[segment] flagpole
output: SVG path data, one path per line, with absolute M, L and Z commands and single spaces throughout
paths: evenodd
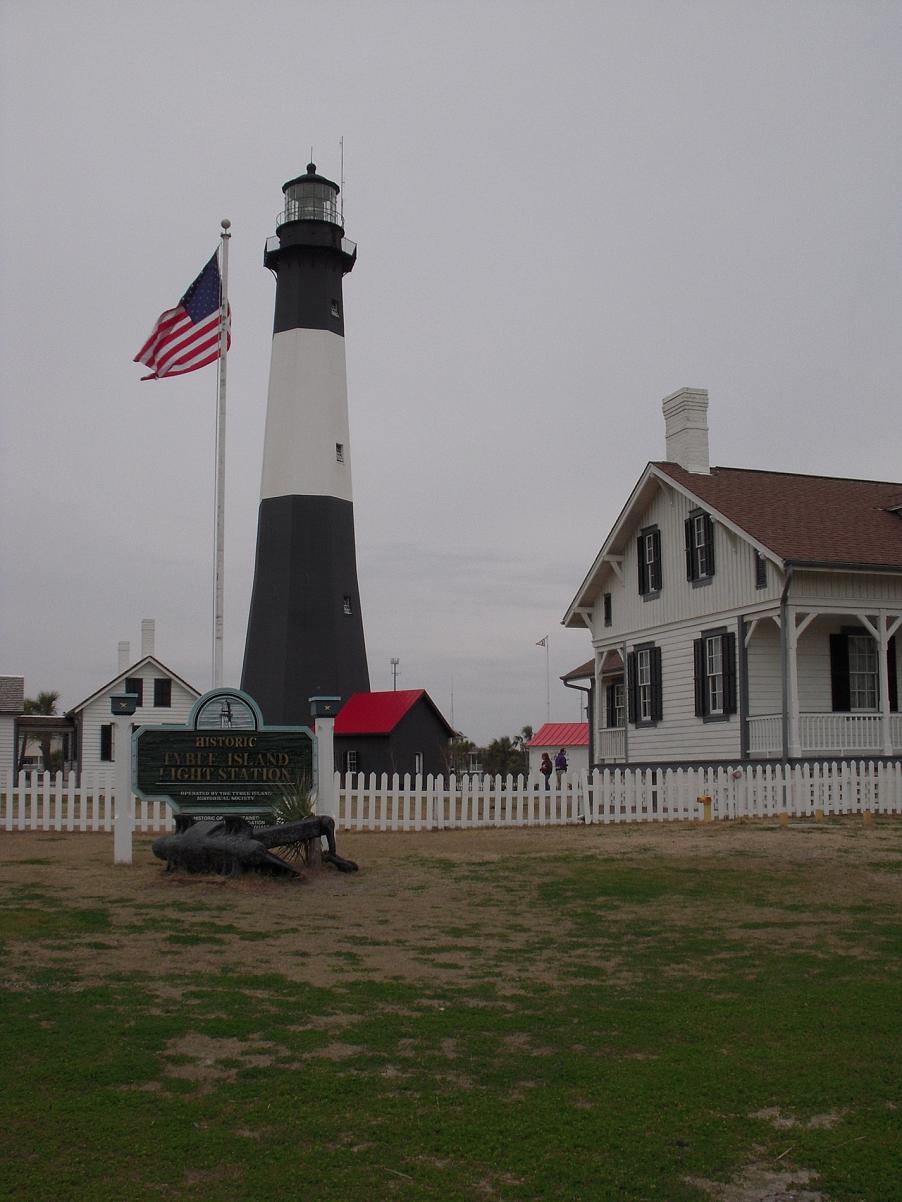
M 550 723 L 550 680 L 549 657 L 549 647 L 550 635 L 546 635 L 545 640 L 546 676 L 546 721 Z
M 223 652 L 224 547 L 225 457 L 227 352 L 228 340 L 228 256 L 230 219 L 222 219 L 220 275 L 221 281 L 218 376 L 218 398 L 216 423 L 215 500 L 214 529 L 214 596 L 212 674 L 212 687 L 217 688 L 222 686 Z

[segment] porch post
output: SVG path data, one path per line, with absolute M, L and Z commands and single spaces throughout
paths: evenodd
M 880 696 L 880 719 L 882 754 L 886 756 L 893 756 L 893 751 L 890 721 L 890 706 L 888 664 L 888 631 L 887 616 L 884 610 L 878 613 L 878 680 Z
M 788 687 L 787 691 L 788 715 L 788 758 L 799 758 L 801 754 L 797 647 L 798 649 L 798 631 L 796 623 L 796 610 L 788 607 L 786 614 L 785 631 L 787 654 L 787 667 Z

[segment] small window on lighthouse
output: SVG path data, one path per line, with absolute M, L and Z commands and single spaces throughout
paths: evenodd
M 351 597 L 348 595 L 344 595 L 343 600 L 343 612 L 347 615 L 351 615 L 353 611 L 352 606 Z
M 344 463 L 344 446 L 340 442 L 335 444 L 336 458 L 337 463 Z
M 340 314 L 339 304 L 337 300 L 331 300 L 331 312 L 332 316 L 338 318 Z

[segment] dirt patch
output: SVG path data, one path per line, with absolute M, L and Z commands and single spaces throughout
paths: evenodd
M 5 905 L 51 910 L 58 906 L 105 911 L 110 920 L 101 937 L 69 931 L 57 942 L 9 938 L 3 974 L 10 989 L 37 967 L 62 968 L 86 985 L 132 970 L 147 974 L 148 1001 L 167 1001 L 181 993 L 179 978 L 204 973 L 272 972 L 314 986 L 331 987 L 362 975 L 424 985 L 423 1005 L 442 1005 L 433 990 L 493 980 L 500 998 L 533 982 L 555 988 L 563 971 L 589 970 L 616 983 L 630 984 L 631 964 L 618 950 L 582 940 L 578 951 L 562 957 L 558 941 L 567 935 L 568 913 L 536 902 L 536 891 L 546 882 L 573 877 L 573 860 L 587 857 L 616 872 L 640 871 L 649 858 L 677 868 L 719 872 L 764 861 L 785 880 L 787 913 L 742 900 L 731 904 L 731 933 L 738 941 L 809 946 L 832 938 L 832 906 L 852 899 L 902 907 L 902 860 L 902 821 L 882 817 L 873 829 L 854 819 L 781 828 L 775 823 L 623 825 L 406 833 L 339 833 L 339 851 L 361 864 L 360 873 L 345 876 L 328 869 L 308 874 L 303 883 L 248 876 L 237 880 L 164 873 L 145 836 L 136 839 L 133 866 L 113 866 L 111 834 L 14 833 L 2 835 L 0 888 Z M 665 917 L 657 902 L 619 901 L 615 917 L 623 924 Z M 704 907 L 696 901 L 666 905 L 666 923 L 704 926 Z M 792 908 L 794 882 L 804 874 L 807 906 Z M 522 862 L 534 862 L 534 873 L 523 878 Z M 511 859 L 517 860 L 518 872 L 504 874 Z M 699 970 L 668 966 L 667 973 Z M 844 954 L 860 954 L 845 941 Z
M 814 1173 L 804 1169 L 782 1168 L 778 1170 L 763 1164 L 753 1164 L 746 1167 L 739 1176 L 729 1183 L 724 1184 L 693 1177 L 686 1179 L 688 1183 L 702 1190 L 718 1202 L 830 1202 L 825 1194 L 805 1188 L 815 1177 Z
M 166 1076 L 203 1083 L 235 1080 L 239 1069 L 250 1067 L 270 1067 L 276 1055 L 285 1051 L 268 1042 L 251 1039 L 214 1038 L 193 1032 L 169 1041 L 163 1050 Z

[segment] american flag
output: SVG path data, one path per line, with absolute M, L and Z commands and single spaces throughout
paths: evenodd
M 219 359 L 221 284 L 218 255 L 214 254 L 181 298 L 177 307 L 163 312 L 158 319 L 151 334 L 133 360 L 151 368 L 151 373 L 141 380 L 164 378 L 193 371 Z M 227 346 L 230 342 L 230 308 L 228 314 L 229 328 Z

